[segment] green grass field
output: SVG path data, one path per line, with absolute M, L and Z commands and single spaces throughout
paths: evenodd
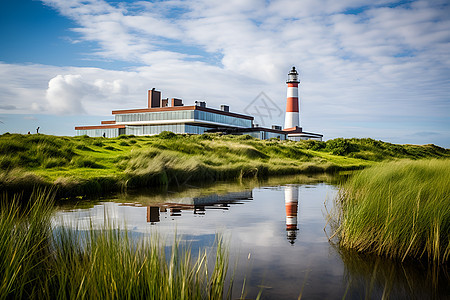
M 450 160 L 440 160 L 434 159 L 413 161 L 407 160 L 383 163 L 377 165 L 358 172 L 347 182 L 342 186 L 337 204 L 337 211 L 335 218 L 340 246 L 402 260 L 410 258 L 425 260 L 439 265 L 448 263 L 450 255 Z
M 311 141 L 296 142 L 273 140 L 260 140 L 245 136 L 222 136 L 215 134 L 191 135 L 178 135 L 168 132 L 164 132 L 156 136 L 121 136 L 117 138 L 62 137 L 42 135 L 3 134 L 0 138 L 0 190 L 13 192 L 30 191 L 36 186 L 57 187 L 59 197 L 98 195 L 130 188 L 171 185 L 182 185 L 189 182 L 211 182 L 244 178 L 263 178 L 273 175 L 281 175 L 332 172 L 359 169 L 387 160 L 433 158 L 450 158 L 450 150 L 431 145 L 418 146 L 410 145 L 397 145 L 369 139 L 336 139 L 325 142 Z

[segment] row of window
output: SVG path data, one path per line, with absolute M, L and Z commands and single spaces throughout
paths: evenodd
M 142 135 L 153 135 L 161 133 L 163 131 L 169 131 L 180 134 L 184 133 L 193 134 L 202 134 L 210 128 L 200 126 L 185 124 L 169 124 L 165 125 L 153 125 L 131 126 L 126 126 L 126 128 L 93 129 L 85 130 L 77 130 L 77 136 L 86 135 L 93 137 L 103 137 L 111 138 L 116 137 L 122 134 L 133 135 L 139 136 Z M 243 133 L 259 139 L 279 138 L 284 141 L 286 135 L 275 133 L 262 131 L 253 132 Z M 297 138 L 297 140 L 304 139 L 306 138 Z
M 180 111 L 158 112 L 135 113 L 131 114 L 121 114 L 115 115 L 116 122 L 133 122 L 154 121 L 174 120 L 189 119 L 194 119 L 194 110 Z
M 184 133 L 193 134 L 202 134 L 210 128 L 198 126 L 183 124 L 169 124 L 165 125 L 154 125 L 132 126 L 126 126 L 126 128 L 95 129 L 83 130 L 77 130 L 77 136 L 87 135 L 91 137 L 103 137 L 111 138 L 116 137 L 122 134 L 133 135 L 139 136 L 140 135 L 153 135 L 161 133 L 163 131 L 169 131 L 180 134 Z
M 161 133 L 163 131 L 170 131 L 174 133 L 185 133 L 185 125 L 183 124 L 169 124 L 165 125 L 154 125 L 132 126 L 126 126 L 126 134 L 131 135 L 153 135 Z
M 135 122 L 156 121 L 175 120 L 179 120 L 192 119 L 224 124 L 230 125 L 238 127 L 252 127 L 252 120 L 245 119 L 236 117 L 213 113 L 196 110 L 189 110 L 187 111 L 180 111 L 158 112 L 135 113 L 131 114 L 119 114 L 115 116 L 116 122 Z
M 245 133 L 242 134 L 247 134 L 251 136 L 259 139 L 263 139 L 278 138 L 281 140 L 285 140 L 286 138 L 285 134 L 276 133 L 264 131 L 255 131 L 251 132 Z
M 111 138 L 119 136 L 119 135 L 124 133 L 125 132 L 120 132 L 119 134 L 119 128 L 109 128 L 107 129 L 97 129 L 81 130 L 77 130 L 77 134 L 78 136 L 87 135 L 91 137 L 100 137 L 105 136 L 103 137 Z M 120 129 L 124 130 L 121 128 L 120 128 Z
M 252 127 L 252 120 L 235 117 L 226 115 L 219 114 L 208 112 L 203 111 L 195 110 L 195 113 L 194 118 L 197 120 L 202 120 L 212 122 L 219 123 L 236 126 L 239 127 Z
M 194 134 L 202 134 L 207 130 L 211 128 L 201 127 L 202 126 L 188 125 L 186 123 L 185 128 L 185 133 Z

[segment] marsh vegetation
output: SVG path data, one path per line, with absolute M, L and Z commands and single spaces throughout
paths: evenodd
M 6 204 L 4 200 L 0 212 L 0 287 L 0 299 L 42 299 L 46 298 L 73 299 L 214 299 L 232 298 L 229 290 L 225 290 L 225 284 L 231 286 L 230 278 L 227 279 L 228 263 L 228 252 L 221 238 L 217 239 L 213 253 L 203 250 L 193 254 L 188 247 L 182 247 L 177 241 L 170 247 L 165 247 L 165 242 L 156 236 L 139 239 L 131 238 L 128 231 L 110 222 L 99 228 L 91 223 L 89 230 L 76 230 L 76 224 L 65 224 L 68 226 L 56 226 L 49 219 L 54 208 L 52 198 L 49 193 L 36 191 L 27 201 L 22 201 L 19 196 L 14 197 L 14 202 Z M 21 203 L 28 202 L 25 208 Z
M 288 141 L 255 139 L 248 136 L 223 136 L 216 134 L 190 135 L 177 135 L 170 132 L 164 132 L 156 136 L 121 136 L 117 138 L 61 137 L 42 135 L 28 135 L 6 134 L 0 136 L 0 189 L 15 192 L 31 191 L 36 186 L 57 187 L 58 197 L 99 195 L 131 188 L 176 185 L 195 182 L 210 182 L 248 178 L 265 178 L 272 175 L 308 174 L 359 169 L 369 166 L 381 161 L 407 158 L 412 159 L 450 157 L 450 151 L 433 145 L 418 146 L 410 145 L 397 145 L 369 139 L 336 139 L 325 142 L 313 141 L 292 142 Z
M 405 261 L 418 261 L 425 265 L 448 266 L 450 251 L 450 150 L 431 145 L 397 145 L 369 139 L 336 139 L 325 142 L 311 141 L 298 142 L 254 139 L 248 136 L 225 136 L 210 134 L 190 136 L 164 132 L 159 135 L 146 137 L 122 136 L 113 139 L 101 138 L 5 134 L 0 137 L 0 191 L 4 192 L 0 212 L 0 275 L 0 298 L 140 298 L 165 299 L 219 299 L 230 296 L 228 270 L 228 252 L 220 238 L 215 245 L 216 251 L 195 253 L 177 243 L 170 247 L 157 237 L 136 240 L 130 236 L 130 232 L 116 224 L 108 223 L 100 228 L 92 226 L 85 230 L 80 230 L 75 226 L 57 226 L 49 220 L 54 208 L 54 198 L 76 197 L 83 198 L 144 187 L 181 189 L 192 184 L 232 180 L 241 184 L 250 179 L 257 186 L 271 175 L 308 175 L 306 182 L 317 182 L 308 176 L 312 174 L 327 174 L 343 171 L 357 170 L 340 188 L 332 218 L 333 236 L 340 253 L 356 252 L 363 257 L 372 255 L 401 263 Z M 43 192 L 42 188 L 52 189 L 53 193 Z M 272 185 L 284 184 L 272 179 Z
M 448 264 L 450 252 L 450 160 L 431 160 L 409 161 L 403 161 L 383 163 L 358 172 L 351 177 L 341 188 L 337 202 L 335 218 L 340 245 L 344 247 L 354 249 L 360 252 L 372 253 L 391 258 L 402 260 L 409 258 L 427 261 L 434 264 Z

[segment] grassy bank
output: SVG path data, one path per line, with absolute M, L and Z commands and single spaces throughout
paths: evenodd
M 424 259 L 437 264 L 448 264 L 450 252 L 450 160 L 423 160 L 421 161 L 403 161 L 383 163 L 364 170 L 357 173 L 342 187 L 338 201 L 339 216 L 337 220 L 339 241 L 341 246 L 354 249 L 361 252 L 369 252 L 402 260 L 411 257 L 418 259 Z
M 433 145 L 418 146 L 408 145 L 396 145 L 368 139 L 336 139 L 325 142 L 311 141 L 296 142 L 273 140 L 258 140 L 248 136 L 192 135 L 178 135 L 168 132 L 164 132 L 157 136 L 138 137 L 132 136 L 122 136 L 114 139 L 81 137 L 61 137 L 42 135 L 28 135 L 6 134 L 0 136 L 0 190 L 15 192 L 30 191 L 36 186 L 58 187 L 58 197 L 90 195 L 96 194 L 100 195 L 129 188 L 170 185 L 182 185 L 189 182 L 209 182 L 242 178 L 262 178 L 272 175 L 304 174 L 359 169 L 384 160 L 392 160 L 405 158 L 416 159 L 434 157 L 438 158 L 450 157 L 450 151 Z
M 34 193 L 25 208 L 17 203 L 22 202 L 16 196 L 16 201 L 5 206 L 4 200 L 0 212 L 0 278 L 0 299 L 80 299 L 216 299 L 231 298 L 224 289 L 228 266 L 227 252 L 219 239 L 216 253 L 201 252 L 194 260 L 189 249 L 182 249 L 177 243 L 168 251 L 162 242 L 155 238 L 137 241 L 131 238 L 128 232 L 110 224 L 103 227 L 84 231 L 73 230 L 69 227 L 55 227 L 50 220 L 53 204 L 47 193 Z M 212 267 L 207 263 L 211 256 L 215 259 Z

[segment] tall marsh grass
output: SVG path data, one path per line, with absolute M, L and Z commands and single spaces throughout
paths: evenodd
M 428 260 L 434 264 L 445 264 L 449 262 L 450 249 L 450 160 L 431 160 L 409 161 L 382 163 L 361 171 L 356 174 L 341 188 L 338 200 L 338 235 L 341 246 L 363 252 L 369 252 L 403 260 L 409 257 Z
M 216 254 L 201 251 L 194 258 L 189 249 L 181 247 L 177 241 L 172 248 L 168 247 L 156 237 L 137 240 L 131 237 L 129 232 L 111 224 L 98 228 L 91 227 L 87 231 L 78 230 L 68 226 L 56 226 L 51 221 L 51 217 L 53 205 L 51 196 L 44 192 L 34 192 L 26 208 L 19 204 L 19 199 L 7 204 L 3 202 L 0 213 L 0 299 L 18 298 L 29 299 L 55 298 L 62 299 L 139 299 L 221 299 L 232 296 L 225 291 L 228 266 L 228 253 L 221 239 L 217 240 Z M 212 255 L 215 259 L 208 263 Z

